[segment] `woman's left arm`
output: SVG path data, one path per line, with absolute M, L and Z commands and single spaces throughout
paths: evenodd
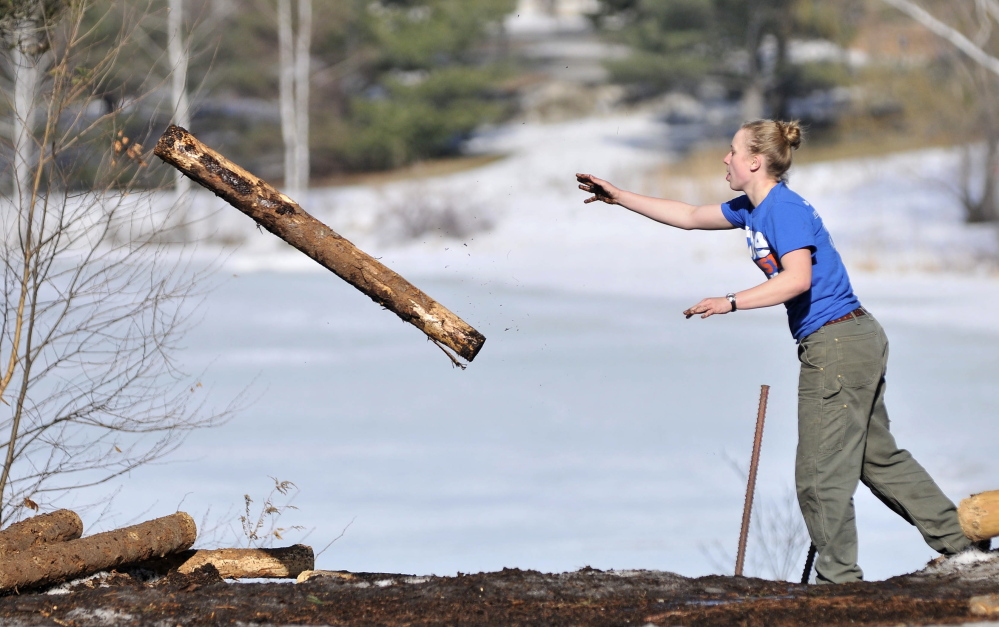
M 782 271 L 776 276 L 757 286 L 735 293 L 736 305 L 738 309 L 752 309 L 772 306 L 784 303 L 809 290 L 811 286 L 812 270 L 811 249 L 801 248 L 784 254 L 781 258 Z M 683 312 L 687 318 L 700 314 L 703 319 L 716 314 L 730 313 L 733 309 L 727 297 L 705 298 L 697 304 Z

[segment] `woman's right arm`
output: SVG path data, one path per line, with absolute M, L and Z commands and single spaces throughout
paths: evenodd
M 606 181 L 589 174 L 576 174 L 580 189 L 592 194 L 584 203 L 599 201 L 609 204 L 616 204 L 654 220 L 667 225 L 687 230 L 696 229 L 707 230 L 731 229 L 735 227 L 727 220 L 722 212 L 720 204 L 699 206 L 677 201 L 645 196 L 617 188 Z

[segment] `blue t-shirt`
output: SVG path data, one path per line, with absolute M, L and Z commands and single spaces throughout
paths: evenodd
M 758 207 L 753 207 L 748 197 L 744 195 L 721 205 L 724 216 L 732 225 L 745 229 L 752 258 L 769 279 L 783 270 L 780 260 L 783 255 L 802 248 L 810 249 L 812 258 L 811 289 L 785 303 L 791 332 L 796 341 L 804 338 L 829 321 L 847 314 L 860 306 L 860 302 L 854 294 L 846 270 L 829 234 L 817 212 L 811 205 L 781 182 L 771 190 Z

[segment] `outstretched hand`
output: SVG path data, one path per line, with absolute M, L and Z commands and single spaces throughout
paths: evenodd
M 725 314 L 730 313 L 733 309 L 732 303 L 725 297 L 705 298 L 695 305 L 682 312 L 688 319 L 695 315 L 699 314 L 702 319 L 715 314 Z
M 581 174 L 577 173 L 576 178 L 579 183 L 579 189 L 594 195 L 589 198 L 585 199 L 583 203 L 588 203 L 599 201 L 609 204 L 618 204 L 617 200 L 620 194 L 620 190 L 606 181 L 589 174 Z

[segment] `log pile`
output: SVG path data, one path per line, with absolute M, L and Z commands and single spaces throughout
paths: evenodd
M 189 550 L 197 536 L 196 524 L 188 514 L 181 512 L 128 527 L 82 537 L 83 525 L 78 515 L 68 510 L 60 510 L 16 523 L 0 532 L 0 592 L 43 587 L 107 571 L 128 567 L 143 568 L 164 574 L 171 572 L 189 574 L 207 564 L 213 564 L 223 578 L 296 578 L 300 573 L 315 568 L 312 548 L 304 545 L 273 549 L 245 549 Z

